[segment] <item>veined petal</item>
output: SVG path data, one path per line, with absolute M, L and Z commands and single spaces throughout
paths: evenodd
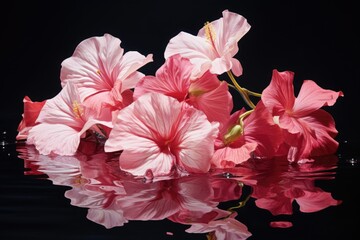
M 335 153 L 338 147 L 338 142 L 334 139 L 337 134 L 337 130 L 335 128 L 335 123 L 331 115 L 325 111 L 320 109 L 310 115 L 301 119 L 299 122 L 301 129 L 302 141 L 298 145 L 299 147 L 296 160 L 313 156 L 318 156 L 327 155 Z
M 61 155 L 73 155 L 77 150 L 80 140 L 80 133 L 76 130 L 67 125 L 61 124 L 53 124 L 43 123 L 33 127 L 29 132 L 28 143 L 34 144 L 36 148 L 40 154 L 47 155 L 53 153 Z
M 171 151 L 162 152 L 164 147 L 166 151 L 166 143 L 172 141 L 173 127 L 174 123 L 178 121 L 178 117 L 181 110 L 181 105 L 177 100 L 159 93 L 150 93 L 142 96 L 127 107 L 120 111 L 115 121 L 113 129 L 108 139 L 105 143 L 105 151 L 114 151 L 125 150 L 120 158 L 120 163 L 123 168 L 134 174 L 144 175 L 147 169 L 153 170 L 155 175 L 161 175 L 166 173 L 171 168 L 169 164 L 174 164 Z M 164 161 L 164 163 L 158 162 L 159 161 Z
M 116 108 L 122 108 L 122 93 L 135 87 L 136 83 L 145 75 L 137 70 L 142 66 L 152 61 L 152 54 L 144 56 L 135 51 L 131 51 L 124 54 L 124 50 L 120 46 L 121 40 L 109 34 L 103 34 L 105 36 L 88 38 L 80 43 L 75 50 L 73 56 L 63 61 L 60 75 L 62 86 L 71 81 L 76 83 L 82 102 L 90 98 L 94 97 L 94 99 L 90 100 L 98 111 L 104 104 Z M 96 94 L 101 94 L 101 98 Z M 111 96 L 106 97 L 107 93 Z
M 229 54 L 233 57 L 238 51 L 238 43 L 243 36 L 249 31 L 251 27 L 247 21 L 247 19 L 236 13 L 228 11 L 230 10 L 225 10 L 222 12 L 223 18 L 216 20 L 211 23 L 214 27 L 215 35 L 216 35 L 215 39 L 217 50 L 221 55 L 225 55 Z M 203 33 L 198 33 L 201 34 Z
M 204 93 L 197 96 L 190 97 L 189 103 L 199 110 L 203 111 L 208 118 L 209 121 L 214 121 L 221 122 L 225 119 L 228 119 L 233 108 L 233 103 L 232 96 L 228 90 L 227 82 L 221 82 L 219 86 L 211 91 Z
M 169 170 L 180 165 L 183 169 L 194 172 L 205 172 L 209 170 L 209 161 L 213 152 L 214 144 L 214 140 L 217 136 L 218 124 L 210 124 L 206 117 L 202 112 L 191 107 L 184 103 L 182 104 L 175 99 L 159 93 L 147 93 L 139 98 L 127 107 L 120 111 L 115 121 L 113 129 L 108 139 L 105 143 L 105 151 L 113 151 L 124 150 L 120 158 L 120 164 L 122 168 L 135 174 L 144 175 L 149 168 L 153 172 L 154 176 L 169 174 Z
M 71 57 L 64 60 L 61 65 L 60 79 L 63 87 L 68 81 L 76 81 L 78 84 L 82 102 L 87 97 L 95 92 L 107 90 L 111 89 L 116 78 L 113 78 L 113 71 L 116 67 L 123 56 L 124 51 L 120 46 L 121 40 L 114 37 L 109 34 L 105 34 L 101 37 L 93 37 L 86 39 L 79 44 Z M 92 89 L 91 92 L 88 88 Z M 85 92 L 82 90 L 88 90 Z
M 245 118 L 244 123 L 244 138 L 246 142 L 253 142 L 257 144 L 255 154 L 259 157 L 263 157 L 270 158 L 274 156 L 277 151 L 279 147 L 283 142 L 282 130 L 278 125 L 274 123 L 272 116 L 262 103 L 261 99 L 257 104 L 254 112 L 252 112 L 249 116 Z
M 153 61 L 153 55 L 149 53 L 146 57 L 138 52 L 134 51 L 129 51 L 124 54 L 119 64 L 119 69 L 116 70 L 118 71 L 113 73 L 116 74 L 112 77 L 116 77 L 116 80 L 123 80 L 123 84 L 125 85 L 124 89 L 128 89 L 133 88 L 136 84 L 138 82 L 127 82 L 127 80 L 126 80 L 130 75 L 134 73 L 140 68 L 148 63 Z
M 169 153 L 161 152 L 158 148 L 158 152 L 154 151 L 151 154 L 147 154 L 138 150 L 130 151 L 126 150 L 120 155 L 119 164 L 121 169 L 130 173 L 137 176 L 141 176 L 145 175 L 148 170 L 150 170 L 158 176 L 168 175 L 171 171 L 175 163 L 175 156 Z
M 59 124 L 63 124 L 75 129 L 81 129 L 84 123 L 82 116 L 83 112 L 82 106 L 78 92 L 76 87 L 73 82 L 69 82 L 54 98 L 47 100 L 42 109 L 38 117 L 37 122 L 40 123 Z
M 334 105 L 338 97 L 343 95 L 342 91 L 336 92 L 331 90 L 327 90 L 320 87 L 313 81 L 309 80 L 305 80 L 302 85 L 297 98 L 296 97 L 295 103 L 293 109 L 293 113 L 295 117 L 305 116 L 318 109 L 324 106 L 330 106 Z
M 207 119 L 206 115 L 200 111 L 194 108 L 186 108 L 186 114 L 183 114 L 181 120 L 177 126 L 177 132 L 176 142 L 179 142 L 178 160 L 180 165 L 184 167 L 187 171 L 192 172 L 207 172 L 210 167 L 210 160 L 212 155 L 214 151 L 214 141 L 218 133 L 218 129 L 219 125 L 217 122 L 211 124 Z
M 191 63 L 194 64 L 193 75 L 192 73 L 193 78 L 200 77 L 206 71 L 210 68 L 212 59 L 216 59 L 216 53 L 212 47 L 207 40 L 201 37 L 195 36 L 185 32 L 181 32 L 170 40 L 165 50 L 164 57 L 166 59 L 175 54 L 179 54 L 183 57 L 190 59 Z
M 282 114 L 285 110 L 292 110 L 295 100 L 294 90 L 293 83 L 294 73 L 290 71 L 278 72 L 277 70 L 273 70 L 272 77 L 271 81 L 268 87 L 263 90 L 261 98 L 264 104 L 270 111 L 274 115 L 278 115 Z
M 251 143 L 246 143 L 239 147 L 230 147 L 226 146 L 226 147 L 215 150 L 215 152 L 212 157 L 211 162 L 214 165 L 219 168 L 223 168 L 234 167 L 234 166 L 250 159 L 251 157 L 252 152 L 254 152 L 257 146 L 258 145 L 254 142 L 249 142 Z
M 182 101 L 186 98 L 190 84 L 190 80 L 192 69 L 192 65 L 189 60 L 180 56 L 181 55 L 176 54 L 176 55 L 169 57 L 163 65 L 158 69 L 156 73 L 156 77 L 151 76 L 143 77 L 137 85 L 134 91 L 134 97 L 137 98 L 146 92 L 155 92 L 162 93 L 168 96 L 174 97 L 180 101 Z

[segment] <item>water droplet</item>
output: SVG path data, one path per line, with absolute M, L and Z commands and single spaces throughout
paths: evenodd
M 230 178 L 234 176 L 230 173 L 226 172 L 227 173 L 223 173 L 223 176 L 227 178 Z
M 153 173 L 151 169 L 148 169 L 145 174 L 143 180 L 143 182 L 151 182 L 154 178 L 154 177 Z
M 4 149 L 6 145 L 8 145 L 7 137 L 7 133 L 8 132 L 4 131 L 1 133 L 0 142 L 0 146 L 3 146 Z
M 345 160 L 352 165 L 354 166 L 354 165 L 358 163 L 358 160 L 355 158 L 352 158 Z

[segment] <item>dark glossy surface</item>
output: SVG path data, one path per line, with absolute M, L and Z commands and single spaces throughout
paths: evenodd
M 297 203 L 293 201 L 293 214 L 273 216 L 270 211 L 256 207 L 255 198 L 250 197 L 245 206 L 237 210 L 237 218 L 253 235 L 248 239 L 300 239 L 359 239 L 359 146 L 359 126 L 356 112 L 359 101 L 358 93 L 360 80 L 358 68 L 359 44 L 359 16 L 355 1 L 324 2 L 320 1 L 243 1 L 227 0 L 185 1 L 129 1 L 35 1 L 9 1 L 0 16 L 2 26 L 0 98 L 0 133 L 6 132 L 6 136 L 0 135 L 0 240 L 31 239 L 174 239 L 206 239 L 206 235 L 185 233 L 189 226 L 168 220 L 130 221 L 123 226 L 106 229 L 103 225 L 87 219 L 88 208 L 73 205 L 65 194 L 73 188 L 67 184 L 59 185 L 53 183 L 46 174 L 32 175 L 28 168 L 28 162 L 19 156 L 18 147 L 14 140 L 23 109 L 22 99 L 26 95 L 36 102 L 55 96 L 61 88 L 59 78 L 61 61 L 70 56 L 78 43 L 88 37 L 110 33 L 122 40 L 125 50 L 135 50 L 144 54 L 154 53 L 155 62 L 145 67 L 143 72 L 152 75 L 163 62 L 163 51 L 170 38 L 181 31 L 195 34 L 204 22 L 219 18 L 222 10 L 229 9 L 246 17 L 252 27 L 248 34 L 240 41 L 238 57 L 244 68 L 242 80 L 250 90 L 260 91 L 267 86 L 274 68 L 294 71 L 296 84 L 300 85 L 304 79 L 312 79 L 324 88 L 343 91 L 345 96 L 332 107 L 327 109 L 334 116 L 339 134 L 337 139 L 340 143 L 337 162 L 327 171 L 326 180 L 319 169 L 320 176 L 316 177 L 312 172 L 298 177 L 299 169 L 280 168 L 288 178 L 294 177 L 299 182 L 308 182 L 331 195 L 333 199 L 343 201 L 339 206 L 330 206 L 320 211 L 309 213 L 301 212 Z M 277 220 L 285 220 L 293 223 L 292 228 L 270 228 L 269 223 Z M 238 204 L 235 200 L 218 205 L 225 209 Z M 245 184 L 241 201 L 251 193 L 251 188 Z M 240 108 L 243 104 L 240 98 L 234 105 Z M 265 176 L 260 174 L 251 177 Z
M 236 220 L 247 227 L 252 236 L 244 239 L 357 239 L 360 235 L 357 230 L 359 209 L 357 200 L 359 173 L 358 163 L 346 152 L 316 160 L 314 163 L 300 166 L 288 164 L 282 160 L 263 162 L 253 160 L 230 172 L 219 171 L 205 176 L 195 176 L 155 181 L 129 178 L 118 170 L 116 156 L 105 154 L 98 150 L 92 143 L 82 148 L 83 152 L 74 157 L 56 157 L 40 156 L 32 146 L 27 146 L 21 143 L 9 143 L 1 147 L 1 173 L 0 227 L 1 239 L 167 239 L 206 239 L 206 234 L 189 233 L 185 231 L 191 226 L 186 221 L 200 222 L 207 218 L 205 212 L 195 210 L 194 206 L 213 206 L 213 210 L 202 210 L 212 212 L 215 208 L 225 210 L 238 205 L 239 201 L 244 201 L 245 206 L 236 209 Z M 286 221 L 293 225 L 288 228 L 276 228 L 269 226 L 272 221 Z M 261 207 L 257 206 L 256 201 L 270 202 Z M 180 207 L 181 198 L 191 200 Z M 154 206 L 162 203 L 162 211 Z M 90 211 L 95 211 L 95 217 L 91 217 Z M 118 224 L 121 218 L 127 222 Z M 211 205 L 209 201 L 210 195 L 212 199 Z

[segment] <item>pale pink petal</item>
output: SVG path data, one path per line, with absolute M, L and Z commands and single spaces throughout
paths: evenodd
M 152 152 L 142 152 L 140 148 L 137 152 L 125 149 L 123 153 L 120 156 L 119 160 L 119 164 L 121 169 L 130 173 L 136 176 L 141 176 L 146 175 L 147 171 L 151 170 L 153 174 L 157 176 L 161 176 L 168 175 L 171 171 L 176 162 L 175 156 L 171 154 L 162 152 L 159 150 Z
M 123 168 L 137 175 L 141 175 L 145 174 L 147 169 L 152 170 L 154 175 L 161 175 L 168 174 L 170 169 L 176 164 L 178 164 L 187 170 L 198 172 L 208 171 L 209 167 L 209 160 L 212 154 L 214 141 L 217 133 L 217 124 L 210 124 L 202 112 L 193 108 L 184 105 L 178 102 L 175 98 L 169 97 L 159 93 L 149 93 L 142 96 L 130 105 L 119 112 L 112 131 L 108 139 L 105 144 L 105 151 L 115 151 L 124 150 L 120 157 L 120 164 Z
M 169 153 L 163 152 L 166 146 L 166 142 L 171 140 L 173 132 L 173 126 L 180 114 L 180 104 L 176 99 L 160 94 L 146 94 L 132 104 L 120 111 L 115 121 L 113 129 L 108 139 L 105 144 L 105 151 L 114 151 L 125 150 L 120 157 L 120 164 L 122 168 L 136 175 L 144 175 L 147 169 L 151 169 L 156 174 L 162 175 L 168 172 L 174 163 L 173 156 Z
M 201 37 L 195 36 L 185 32 L 181 32 L 170 40 L 165 50 L 164 57 L 166 59 L 175 54 L 179 54 L 183 57 L 190 59 L 191 63 L 193 63 L 194 67 L 192 77 L 195 78 L 199 77 L 208 70 L 211 66 L 212 59 L 216 59 L 216 54 L 213 50 L 211 46 L 206 39 Z
M 202 176 L 190 177 L 184 177 L 180 179 L 178 185 L 177 192 L 181 197 L 181 202 L 180 202 L 182 209 L 187 211 L 194 212 L 201 212 L 202 214 L 207 213 L 213 210 L 218 204 L 218 202 L 212 200 L 213 193 L 213 189 L 212 189 L 209 181 L 208 176 L 200 177 Z
M 246 19 L 241 16 L 241 15 L 224 10 L 223 13 L 223 17 L 208 24 L 201 29 L 198 34 L 198 37 L 182 32 L 170 40 L 168 45 L 165 50 L 165 58 L 178 53 L 185 57 L 189 58 L 191 62 L 195 65 L 193 76 L 198 77 L 208 70 L 214 74 L 220 74 L 233 69 L 233 73 L 237 76 L 242 75 L 242 67 L 239 61 L 233 57 L 238 51 L 238 41 L 249 31 L 250 27 Z
M 211 66 L 209 69 L 210 72 L 217 75 L 220 75 L 230 70 L 232 66 L 232 61 L 223 57 L 221 58 L 217 58 L 212 61 L 212 65 Z M 243 73 L 241 72 L 239 76 Z
M 70 127 L 78 130 L 82 128 L 85 121 L 82 117 L 84 110 L 81 103 L 77 89 L 72 81 L 71 83 L 65 85 L 64 87 L 54 98 L 47 100 L 40 113 L 38 117 L 37 122 L 42 123 L 57 124 L 61 123 Z
M 123 214 L 120 210 L 106 209 L 91 209 L 91 207 L 88 211 L 87 218 L 88 219 L 96 223 L 100 224 L 104 226 L 108 229 L 119 226 L 123 226 L 124 224 L 128 222 L 128 220 L 124 218 Z
M 121 40 L 108 34 L 104 34 L 104 36 L 98 37 L 93 37 L 83 40 L 76 48 L 72 57 L 65 59 L 62 63 L 60 78 L 63 87 L 68 81 L 76 81 L 80 88 L 81 101 L 87 97 L 99 91 L 110 90 L 114 82 L 117 78 L 113 76 L 113 72 L 123 55 L 124 51 L 120 46 Z
M 186 230 L 186 232 L 193 233 L 208 233 L 213 238 L 217 240 L 226 240 L 230 239 L 243 240 L 248 239 L 252 234 L 249 232 L 247 226 L 242 223 L 238 221 L 233 217 L 229 217 L 223 219 L 210 221 L 209 223 L 192 223 L 191 227 Z
M 104 36 L 98 37 L 92 37 L 85 40 L 80 43 L 75 50 L 72 57 L 65 59 L 62 63 L 60 78 L 63 86 L 70 81 L 75 82 L 79 91 L 81 101 L 89 100 L 98 113 L 104 104 L 120 110 L 124 105 L 122 102 L 122 93 L 135 87 L 136 83 L 145 75 L 137 71 L 139 68 L 152 61 L 152 54 L 144 56 L 135 51 L 131 51 L 124 54 L 124 50 L 120 46 L 121 40 L 108 34 L 104 34 Z M 94 98 L 96 99 L 90 100 L 87 98 Z
M 214 140 L 218 133 L 218 129 L 219 125 L 217 122 L 210 124 L 207 119 L 206 115 L 200 111 L 194 108 L 187 108 L 186 114 L 182 115 L 177 128 L 178 132 L 177 134 L 176 141 L 179 142 L 179 150 L 177 154 L 181 164 L 187 171 L 192 172 L 207 172 L 210 167 L 210 159 L 214 152 Z
M 109 93 L 110 92 L 100 92 L 98 93 L 91 96 L 91 97 L 84 100 L 83 104 L 90 108 L 91 108 L 100 115 L 104 108 L 112 106 L 115 104 L 112 97 Z
M 29 132 L 28 141 L 29 144 L 34 144 L 36 148 L 40 154 L 47 155 L 53 153 L 61 155 L 73 155 L 76 151 L 78 147 L 80 140 L 80 135 L 78 131 L 69 126 L 60 123 L 58 124 L 53 123 L 51 124 L 47 123 L 43 123 L 33 127 Z
M 228 11 L 227 9 L 222 12 L 223 17 L 210 23 L 214 26 L 216 49 L 220 55 L 225 56 L 230 55 L 232 58 L 238 51 L 238 43 L 243 36 L 249 31 L 251 27 L 247 21 L 244 17 L 236 13 Z M 199 31 L 198 36 L 204 36 L 204 27 Z
M 143 73 L 138 73 L 137 70 L 148 63 L 153 61 L 153 58 L 152 54 L 147 55 L 146 57 L 139 53 L 135 51 L 130 51 L 125 53 L 121 60 L 119 64 L 119 68 L 115 70 L 114 71 L 114 76 L 118 80 L 122 80 L 123 84 L 122 89 L 126 90 L 134 88 L 138 81 L 143 77 Z M 133 76 L 131 75 L 136 74 Z
M 80 97 L 73 82 L 68 82 L 60 92 L 58 95 L 51 99 L 47 100 L 40 113 L 37 119 L 37 125 L 29 133 L 29 139 L 28 143 L 34 144 L 41 154 L 46 154 L 55 153 L 61 155 L 73 155 L 77 150 L 81 137 L 84 136 L 86 131 L 96 124 L 101 124 L 111 128 L 113 123 L 106 121 L 100 121 L 94 120 L 94 115 L 97 114 L 80 103 Z

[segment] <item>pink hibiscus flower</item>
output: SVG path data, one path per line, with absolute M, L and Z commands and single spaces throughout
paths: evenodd
M 224 81 L 220 82 L 216 75 L 207 71 L 205 74 L 198 78 L 191 80 L 191 73 L 193 66 L 188 59 L 181 57 L 178 53 L 168 58 L 162 67 L 158 69 L 155 76 L 146 76 L 139 81 L 134 90 L 134 97 L 135 99 L 148 92 L 157 92 L 176 98 L 179 102 L 184 101 L 198 109 L 204 112 L 210 121 L 217 121 L 221 122 L 225 119 L 228 119 L 232 110 L 233 106 L 232 96 L 228 90 L 228 84 Z
M 74 81 L 79 89 L 80 99 L 86 105 L 93 107 L 99 113 L 105 107 L 112 111 L 118 110 L 132 102 L 132 91 L 129 90 L 134 88 L 139 79 L 145 75 L 138 71 L 139 68 L 152 61 L 152 54 L 147 55 L 146 57 L 135 51 L 130 51 L 124 54 L 124 49 L 120 47 L 121 40 L 109 34 L 104 34 L 104 36 L 98 37 L 93 37 L 86 39 L 79 44 L 70 58 L 65 59 L 62 63 L 60 78 L 63 87 L 68 81 Z
M 97 124 L 110 128 L 112 125 L 107 121 L 101 121 L 96 119 L 96 112 L 82 104 L 77 89 L 72 82 L 68 82 L 58 95 L 51 99 L 47 100 L 40 113 L 37 119 L 36 124 L 29 132 L 27 143 L 30 144 L 34 144 L 39 153 L 46 155 L 52 153 L 62 155 L 72 155 L 77 151 L 80 141 L 80 139 L 86 136 L 86 131 L 92 129 L 102 135 L 102 131 L 98 128 Z
M 149 93 L 140 97 L 130 105 L 119 112 L 113 128 L 108 139 L 105 143 L 105 151 L 110 152 L 123 150 L 119 158 L 119 164 L 121 169 L 135 175 L 145 175 L 149 170 L 155 176 L 169 175 L 173 169 L 188 172 L 197 172 L 201 173 L 209 171 L 210 165 L 210 159 L 214 151 L 214 141 L 218 132 L 218 123 L 210 123 L 202 112 L 184 103 L 180 103 L 175 99 L 159 93 Z
M 314 156 L 328 155 L 336 152 L 339 143 L 334 139 L 337 135 L 337 131 L 335 127 L 335 122 L 331 115 L 324 110 L 319 108 L 326 106 L 330 106 L 334 105 L 338 97 L 344 94 L 340 91 L 337 92 L 320 88 L 315 82 L 308 80 L 304 81 L 297 98 L 294 95 L 294 88 L 293 83 L 294 73 L 290 71 L 279 72 L 273 69 L 273 74 L 271 82 L 267 88 L 263 91 L 261 99 L 266 107 L 269 110 L 285 133 L 285 142 L 289 145 L 288 149 L 288 160 L 291 162 L 298 161 L 303 162 Z
M 223 127 L 220 131 L 218 138 L 215 145 L 215 152 L 212 158 L 212 164 L 218 168 L 229 168 L 248 160 L 254 155 L 257 157 L 265 158 L 270 158 L 276 155 L 278 148 L 283 141 L 282 137 L 281 130 L 273 121 L 272 117 L 264 107 L 264 106 L 260 100 L 252 113 L 242 110 L 235 112 Z M 249 115 L 243 118 L 240 116 L 244 116 L 248 114 Z
M 242 67 L 240 63 L 237 59 L 233 58 L 238 51 L 238 41 L 249 31 L 250 26 L 245 18 L 238 14 L 225 10 L 222 13 L 223 17 L 210 23 L 206 23 L 204 27 L 200 29 L 196 37 L 195 36 L 185 32 L 181 32 L 170 40 L 165 50 L 164 56 L 167 58 L 175 54 L 180 54 L 184 57 L 191 59 L 189 60 L 196 66 L 193 70 L 193 77 L 199 77 L 208 70 L 214 74 L 221 74 L 230 70 L 237 76 L 242 75 Z
M 24 106 L 24 112 L 22 115 L 22 119 L 17 128 L 18 133 L 16 137 L 16 140 L 25 140 L 27 139 L 29 130 L 34 126 L 37 118 L 42 108 L 46 101 L 46 100 L 39 102 L 32 102 L 30 98 L 26 95 L 23 100 Z

